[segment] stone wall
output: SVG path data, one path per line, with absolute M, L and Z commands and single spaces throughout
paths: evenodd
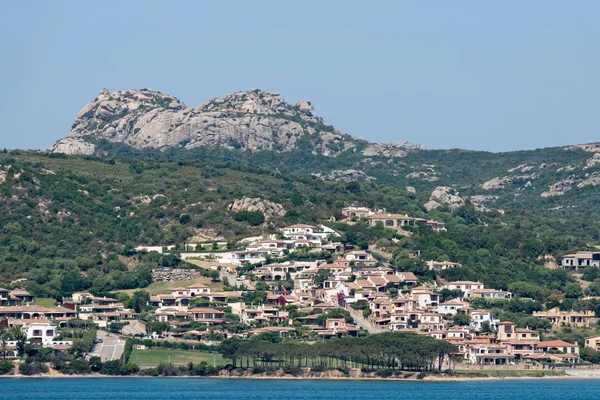
M 191 269 L 154 269 L 152 272 L 152 278 L 153 282 L 179 281 L 189 280 L 193 280 L 201 276 L 200 271 Z

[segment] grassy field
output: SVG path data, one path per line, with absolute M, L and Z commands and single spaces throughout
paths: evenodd
M 217 366 L 223 366 L 231 362 L 231 360 L 223 359 L 221 354 L 190 350 L 183 350 L 161 349 L 152 348 L 143 350 L 133 349 L 131 356 L 130 361 L 140 366 L 155 366 L 162 362 L 167 364 L 169 360 L 170 355 L 170 363 L 177 365 L 185 365 L 191 362 L 195 364 L 200 364 L 203 360 L 212 365 L 214 361 Z
M 52 307 L 56 306 L 56 302 L 54 299 L 50 298 L 35 298 L 33 304 L 36 305 L 44 307 Z
M 186 287 L 193 284 L 197 283 L 201 283 L 206 285 L 210 287 L 213 292 L 223 291 L 223 282 L 212 282 L 210 278 L 202 277 L 194 280 L 180 281 L 158 282 L 153 283 L 147 287 L 141 289 L 147 291 L 151 295 L 156 295 L 162 293 L 169 293 L 172 289 L 180 287 Z M 130 289 L 128 290 L 121 290 L 116 292 L 124 293 L 130 296 L 136 291 L 140 289 Z

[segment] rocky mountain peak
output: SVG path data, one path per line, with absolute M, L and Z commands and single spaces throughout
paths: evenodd
M 269 150 L 281 152 L 291 151 L 301 146 L 312 153 L 335 156 L 358 147 L 366 156 L 403 157 L 407 151 L 420 148 L 404 142 L 392 144 L 370 144 L 364 140 L 352 137 L 339 131 L 314 114 L 314 106 L 309 100 L 300 100 L 294 105 L 286 102 L 278 92 L 255 89 L 228 94 L 220 98 L 215 98 L 192 108 L 170 95 L 147 88 L 112 92 L 103 88 L 97 97 L 89 103 L 77 114 L 68 137 L 60 140 L 52 147 L 50 151 L 71 154 L 94 154 L 98 140 L 124 143 L 137 149 L 178 147 L 190 149 L 200 147 L 237 149 L 251 151 Z

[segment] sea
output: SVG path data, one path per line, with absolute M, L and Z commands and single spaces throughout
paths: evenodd
M 342 380 L 275 380 L 259 379 L 255 380 L 227 379 L 119 378 L 2 378 L 0 382 L 0 399 L 23 400 L 63 400 L 67 399 L 106 400 L 190 400 L 194 399 L 231 400 L 249 399 L 258 400 L 326 400 L 345 399 L 368 400 L 413 400 L 469 400 L 473 399 L 514 400 L 535 400 L 539 399 L 582 400 L 600 399 L 600 380 L 557 379 L 503 380 L 481 380 L 450 382 L 414 381 L 364 381 Z

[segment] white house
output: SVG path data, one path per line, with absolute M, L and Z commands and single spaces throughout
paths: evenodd
M 484 289 L 484 284 L 479 282 L 467 281 L 453 281 L 455 282 L 450 282 L 442 287 L 449 290 L 460 290 L 464 293 L 464 297 L 471 297 L 471 293 L 475 290 L 480 290 Z
M 50 324 L 46 322 L 35 322 L 37 323 L 32 323 L 25 327 L 25 331 L 28 339 L 29 339 L 35 344 L 45 346 L 52 345 L 55 337 L 58 336 L 56 326 Z
M 499 319 L 495 319 L 490 311 L 484 310 L 475 310 L 471 312 L 471 321 L 469 325 L 476 331 L 481 331 L 482 325 L 485 321 L 489 322 L 491 329 L 495 331 L 500 321 Z
M 598 268 L 600 268 L 600 252 L 581 251 L 576 253 L 563 256 L 561 263 L 561 268 L 566 268 L 578 270 L 580 268 L 591 266 Z

